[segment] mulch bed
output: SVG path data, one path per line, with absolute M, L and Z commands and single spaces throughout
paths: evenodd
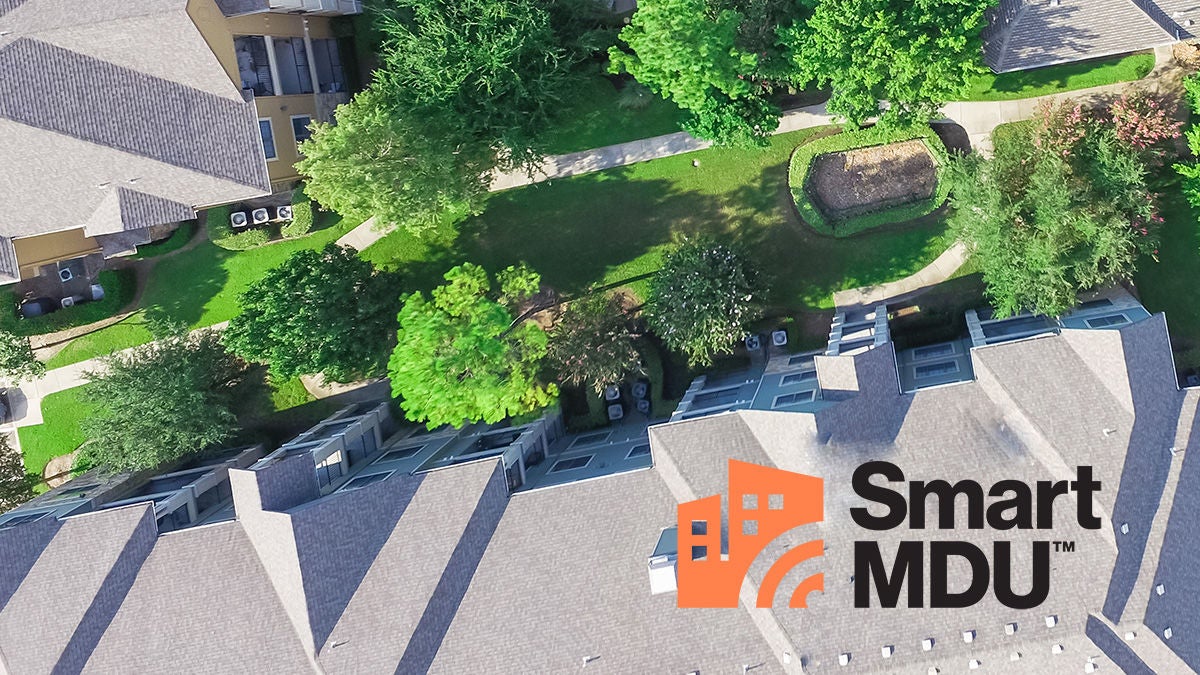
M 937 186 L 938 176 L 935 161 L 921 139 L 821 155 L 815 158 L 808 179 L 807 190 L 822 211 L 832 218 L 850 217 L 931 198 Z

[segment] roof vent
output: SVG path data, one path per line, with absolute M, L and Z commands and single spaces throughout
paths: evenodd
M 1047 628 L 1051 628 L 1057 625 L 1058 621 L 1057 615 L 1049 615 L 1045 617 L 1045 624 Z
M 1104 428 L 1103 431 L 1103 435 L 1106 437 L 1110 436 L 1115 433 L 1116 433 L 1116 430 L 1111 428 Z
M 1120 529 L 1121 533 L 1124 534 L 1128 534 L 1130 529 L 1128 523 L 1122 523 Z
M 941 672 L 940 671 L 937 667 L 933 666 L 930 666 L 927 671 L 927 675 L 937 675 Z
M 850 663 L 851 655 L 849 652 L 845 652 L 838 655 L 838 662 L 840 666 L 846 666 Z
M 1085 663 L 1084 670 L 1085 673 L 1092 673 L 1096 672 L 1098 668 L 1098 664 L 1090 659 Z
M 648 566 L 651 594 L 655 595 L 677 591 L 677 578 L 676 574 L 677 554 L 677 527 L 671 527 L 663 529 L 657 544 L 648 561 Z
M 582 666 L 584 667 L 588 666 L 591 662 L 596 660 L 600 658 L 599 656 L 583 656 L 582 659 Z
M 967 630 L 962 632 L 962 637 L 964 642 L 969 643 L 973 642 L 976 635 L 976 632 L 973 630 Z
M 1010 636 L 1014 635 L 1017 629 L 1017 625 L 1015 622 L 1005 623 L 1005 634 Z
M 1060 0 L 1049 0 L 1049 6 L 1053 8 L 1055 7 L 1059 7 L 1060 5 Z
M 1063 653 L 1065 647 L 1061 644 L 1054 644 L 1051 648 L 1051 653 L 1057 655 Z
M 979 669 L 982 664 L 978 659 L 971 659 L 968 664 L 970 670 L 974 670 Z
M 1173 636 L 1173 632 L 1172 628 L 1168 627 L 1163 630 L 1163 637 L 1166 639 L 1171 639 Z
M 922 641 L 922 647 L 923 651 L 931 651 L 934 645 L 934 638 L 927 638 Z
M 1015 651 L 1010 654 L 1010 661 L 1015 662 L 1021 660 L 1022 656 L 1020 652 Z
M 1165 584 L 1160 583 L 1155 586 L 1155 592 L 1158 596 L 1162 596 L 1165 592 Z
M 881 648 L 881 654 L 883 658 L 890 658 L 894 654 L 895 650 L 894 645 L 886 645 Z
M 1125 640 L 1130 641 L 1136 638 L 1136 632 L 1132 631 L 1127 631 L 1124 635 Z

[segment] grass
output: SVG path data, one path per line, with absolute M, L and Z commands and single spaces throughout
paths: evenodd
M 42 400 L 42 413 L 46 424 L 17 428 L 27 472 L 41 476 L 46 464 L 55 457 L 72 452 L 85 441 L 80 422 L 90 414 L 92 408 L 85 400 L 87 385 L 51 394 Z
M 1200 277 L 1200 227 L 1197 214 L 1181 195 L 1177 185 L 1164 192 L 1161 212 L 1164 222 L 1161 232 L 1158 261 L 1148 257 L 1140 260 L 1134 279 L 1142 303 L 1151 312 L 1165 312 L 1170 330 L 1177 368 L 1180 372 L 1200 367 L 1200 298 L 1195 291 L 1195 280 Z
M 945 224 L 938 218 L 907 226 L 883 228 L 846 240 L 816 235 L 797 220 L 791 207 L 787 179 L 787 162 L 793 148 L 821 129 L 810 129 L 772 137 L 764 149 L 716 148 L 494 194 L 483 214 L 464 223 L 458 245 L 444 248 L 418 242 L 404 232 L 394 233 L 365 252 L 369 259 L 407 272 L 406 289 L 432 286 L 448 268 L 467 259 L 494 271 L 524 260 L 541 273 L 544 282 L 562 292 L 575 293 L 599 284 L 622 284 L 638 297 L 645 298 L 646 279 L 660 268 L 662 256 L 678 236 L 704 234 L 745 244 L 770 277 L 769 303 L 788 308 L 830 308 L 835 290 L 891 281 L 917 271 L 946 249 Z
M 910 221 L 927 215 L 944 204 L 949 194 L 949 182 L 939 179 L 943 168 L 949 160 L 947 149 L 933 129 L 927 126 L 919 129 L 889 129 L 877 126 L 843 133 L 814 140 L 798 147 L 790 159 L 789 180 L 791 194 L 796 207 L 804 221 L 819 233 L 837 237 L 849 237 L 881 226 Z M 827 214 L 810 198 L 808 180 L 810 171 L 816 158 L 823 154 L 914 140 L 921 140 L 935 163 L 939 176 L 936 188 L 930 197 L 906 204 L 845 218 L 835 218 Z M 896 176 L 896 180 L 902 180 L 904 176 Z
M 229 251 L 206 241 L 184 255 L 163 259 L 153 268 L 140 304 L 141 311 L 115 325 L 76 339 L 47 362 L 48 367 L 55 368 L 142 344 L 153 339 L 146 323 L 145 310 L 153 310 L 193 328 L 203 327 L 229 320 L 238 312 L 238 296 L 269 269 L 280 264 L 296 251 L 320 248 L 335 240 L 351 228 L 349 223 L 337 222 L 303 238 L 281 241 L 245 251 Z
M 1023 71 L 998 74 L 988 73 L 973 79 L 969 92 L 961 99 L 969 101 L 1001 101 L 1045 95 L 1141 79 L 1153 69 L 1155 62 L 1154 53 L 1147 51 L 1126 55 L 1071 63 Z
M 643 107 L 639 109 L 622 108 L 619 104 L 620 94 L 610 79 L 597 73 L 587 75 L 573 90 L 573 98 L 564 102 L 559 118 L 563 121 L 550 133 L 546 150 L 548 154 L 561 154 L 580 151 L 678 132 L 684 115 L 674 104 L 653 93 L 648 93 Z
M 189 220 L 184 222 L 167 238 L 139 246 L 137 252 L 128 257 L 132 259 L 146 259 L 160 256 L 178 250 L 187 244 L 195 235 L 198 229 L 197 220 Z
M 100 271 L 96 281 L 105 290 L 105 297 L 101 300 L 84 303 L 56 311 L 39 317 L 23 318 L 17 314 L 17 297 L 9 290 L 0 294 L 6 308 L 0 311 L 0 328 L 19 335 L 34 335 L 55 332 L 92 323 L 113 316 L 132 301 L 136 291 L 136 273 L 130 269 Z

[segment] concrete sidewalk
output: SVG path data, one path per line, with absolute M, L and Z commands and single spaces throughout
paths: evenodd
M 968 256 L 966 246 L 960 242 L 950 247 L 931 263 L 917 272 L 905 278 L 883 284 L 839 291 L 834 293 L 835 305 L 838 311 L 857 306 L 872 306 L 888 300 L 894 300 L 915 295 L 927 288 L 946 281 L 964 264 Z

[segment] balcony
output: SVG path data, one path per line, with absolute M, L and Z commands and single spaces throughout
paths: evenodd
M 270 9 L 291 12 L 302 12 L 307 14 L 329 16 L 358 14 L 362 12 L 361 0 L 270 0 Z

